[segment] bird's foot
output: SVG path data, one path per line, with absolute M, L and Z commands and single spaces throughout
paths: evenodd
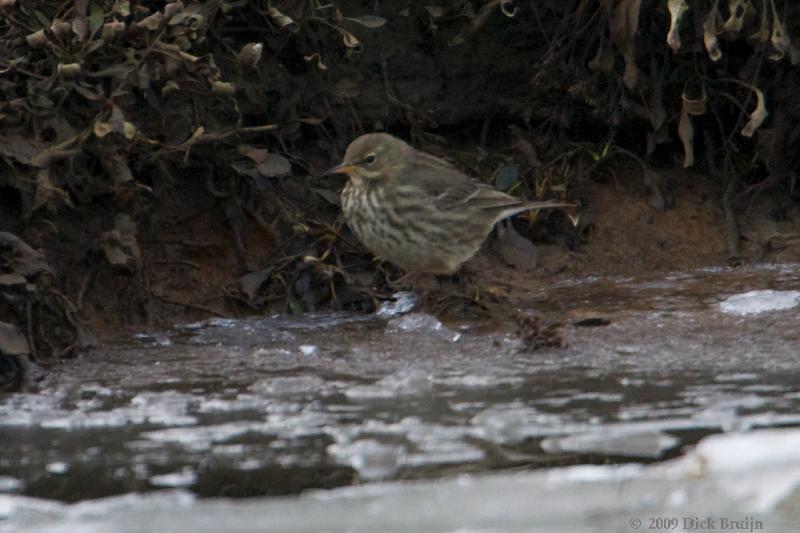
M 417 271 L 418 272 L 410 272 L 405 274 L 394 280 L 387 279 L 388 285 L 394 290 L 413 290 L 417 288 L 421 280 L 425 274 Z

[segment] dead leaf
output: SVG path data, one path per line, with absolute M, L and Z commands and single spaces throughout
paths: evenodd
M 309 55 L 304 56 L 304 60 L 307 62 L 315 61 L 316 65 L 319 70 L 327 70 L 327 66 L 323 62 L 319 53 L 314 53 Z
M 105 157 L 101 158 L 101 165 L 111 180 L 114 186 L 118 186 L 133 181 L 133 176 L 127 161 L 127 158 L 118 153 L 114 153 Z
M 6 274 L 0 274 L 0 286 L 9 287 L 17 287 L 26 285 L 27 281 L 25 277 L 19 274 L 15 273 L 10 273 Z
M 511 18 L 515 17 L 518 8 L 514 6 L 512 10 L 510 6 L 513 4 L 514 0 L 500 0 L 500 7 L 501 11 L 506 17 Z
M 670 13 L 670 27 L 667 38 L 668 45 L 675 51 L 679 50 L 681 46 L 680 33 L 679 29 L 680 21 L 685 12 L 689 10 L 689 6 L 685 0 L 668 0 L 668 9 Z
M 260 174 L 265 177 L 278 177 L 287 175 L 291 173 L 291 164 L 286 158 L 278 154 L 270 154 L 268 159 L 264 162 L 257 165 L 257 169 Z
M 291 18 L 285 15 L 277 9 L 273 7 L 268 9 L 267 14 L 272 22 L 281 29 L 285 29 L 293 34 L 300 30 L 298 24 Z
M 766 109 L 764 93 L 756 87 L 747 85 L 756 93 L 757 101 L 757 105 L 755 110 L 750 115 L 750 119 L 744 127 L 741 132 L 742 135 L 748 138 L 752 136 L 756 129 L 758 129 L 768 115 Z
M 116 215 L 113 229 L 104 233 L 100 237 L 100 244 L 108 262 L 113 267 L 126 273 L 131 273 L 139 269 L 141 265 L 141 252 L 136 238 L 137 230 L 136 224 L 130 216 L 122 212 Z
M 358 24 L 367 28 L 372 28 L 372 29 L 381 27 L 386 24 L 386 20 L 383 17 L 371 15 L 365 15 L 357 17 L 345 17 L 345 19 Z
M 252 42 L 243 46 L 237 57 L 240 65 L 245 68 L 252 69 L 257 66 L 261 59 L 263 51 L 263 44 L 259 42 Z
M 84 42 L 89 35 L 89 22 L 84 15 L 78 13 L 72 20 L 71 24 L 72 30 L 76 36 L 78 42 Z
M 777 12 L 775 5 L 774 0 L 770 0 L 773 14 L 772 31 L 770 41 L 777 53 L 769 56 L 770 59 L 774 61 L 778 61 L 783 58 L 790 46 L 790 41 L 782 22 Z
M 158 11 L 151 15 L 135 23 L 134 26 L 138 28 L 142 28 L 151 31 L 157 31 L 164 21 L 164 16 L 162 12 Z
M 81 65 L 78 63 L 70 63 L 66 64 L 62 63 L 59 63 L 56 68 L 57 73 L 60 77 L 68 79 L 74 78 L 76 76 L 81 73 L 82 69 Z
M 99 121 L 95 122 L 93 128 L 94 133 L 98 138 L 102 138 L 113 132 L 122 134 L 126 138 L 130 140 L 135 138 L 138 130 L 131 122 L 127 121 L 121 108 L 113 104 L 111 116 L 107 122 Z
M 110 42 L 125 32 L 125 23 L 117 21 L 113 21 L 111 22 L 105 23 L 102 27 L 101 37 L 103 41 Z
M 625 68 L 623 79 L 625 86 L 630 90 L 634 89 L 638 82 L 638 73 L 635 62 L 635 37 L 638 30 L 638 21 L 641 4 L 641 0 L 621 0 L 617 5 L 609 20 L 609 29 L 612 40 L 618 48 L 622 51 L 625 62 Z
M 714 4 L 706 18 L 703 25 L 704 31 L 704 45 L 712 61 L 716 62 L 722 57 L 722 53 L 719 47 L 718 36 L 721 32 L 722 19 L 718 7 L 718 0 L 715 0 Z
M 425 6 L 425 9 L 429 14 L 431 18 L 440 18 L 443 16 L 444 12 L 443 8 L 439 6 Z M 405 14 L 401 13 L 401 15 L 405 16 L 409 16 L 410 12 Z
M 182 1 L 178 0 L 166 4 L 164 7 L 164 14 L 167 19 L 171 19 L 172 16 L 178 13 L 184 11 L 185 7 Z
M 252 146 L 243 144 L 238 146 L 238 152 L 242 155 L 247 157 L 257 164 L 264 163 L 268 159 L 269 155 L 269 150 L 262 148 L 256 148 Z
M 58 38 L 63 41 L 67 42 L 71 40 L 73 35 L 73 31 L 71 23 L 61 19 L 55 18 L 52 22 L 50 26 L 50 31 Z
M 53 271 L 47 262 L 44 253 L 39 250 L 33 248 L 24 241 L 13 234 L 5 231 L 0 231 L 0 258 L 4 262 L 6 267 L 16 273 L 29 279 L 44 273 L 53 273 Z
M 724 23 L 723 28 L 725 31 L 734 33 L 740 31 L 743 25 L 745 17 L 752 7 L 749 0 L 728 0 L 729 10 L 729 19 Z
M 166 98 L 170 96 L 179 92 L 181 87 L 173 80 L 168 80 L 164 85 L 161 90 L 161 96 Z
M 340 30 L 343 40 L 344 45 L 348 48 L 359 50 L 361 49 L 361 44 L 359 40 L 352 34 L 344 30 Z
M 26 36 L 26 41 L 29 47 L 35 49 L 39 49 L 47 46 L 48 40 L 45 34 L 44 30 L 39 30 Z
M 211 87 L 211 94 L 223 96 L 231 96 L 235 94 L 236 90 L 236 85 L 229 82 L 225 82 L 217 80 L 210 81 Z
M 54 212 L 62 205 L 66 205 L 74 209 L 74 205 L 67 192 L 53 184 L 50 178 L 49 169 L 43 168 L 37 171 L 36 176 L 36 188 L 32 210 L 34 211 L 42 207 L 46 207 L 50 211 Z
M 30 353 L 30 348 L 27 339 L 17 326 L 4 322 L 0 322 L 0 353 L 7 355 L 26 355 Z
M 257 271 L 250 272 L 240 277 L 238 281 L 241 290 L 248 298 L 252 302 L 256 302 L 258 297 L 262 291 L 264 284 L 268 281 L 270 276 L 274 269 L 271 266 Z
M 252 166 L 248 164 L 246 165 L 238 163 L 231 163 L 231 168 L 241 175 L 247 176 L 258 182 L 262 177 L 256 169 Z
M 700 116 L 706 114 L 707 102 L 707 97 L 705 91 L 705 87 L 701 85 L 700 94 L 696 96 L 692 95 L 691 97 L 685 90 L 682 94 L 682 108 L 690 115 Z

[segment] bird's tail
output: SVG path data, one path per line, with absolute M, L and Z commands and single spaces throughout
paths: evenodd
M 521 202 L 516 205 L 512 205 L 502 211 L 501 217 L 498 220 L 526 211 L 557 208 L 562 208 L 566 209 L 573 208 L 577 208 L 578 204 L 574 203 L 550 200 L 545 201 L 533 201 Z

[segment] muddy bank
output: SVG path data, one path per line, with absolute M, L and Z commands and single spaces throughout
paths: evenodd
M 0 369 L 10 387 L 18 386 L 21 369 L 31 360 L 45 366 L 123 331 L 202 318 L 325 309 L 369 311 L 392 292 L 389 282 L 401 273 L 373 261 L 340 221 L 338 201 L 341 179 L 319 174 L 340 158 L 346 143 L 365 131 L 389 131 L 507 192 L 532 199 L 559 198 L 581 202 L 580 223 L 574 228 L 560 212 L 520 217 L 513 224 L 521 237 L 539 244 L 538 269 L 526 273 L 504 265 L 491 244 L 472 264 L 474 288 L 445 287 L 458 296 L 449 311 L 470 310 L 478 294 L 502 315 L 505 302 L 557 278 L 677 270 L 702 266 L 797 259 L 798 52 L 790 37 L 798 31 L 797 4 L 728 6 L 623 0 L 603 3 L 579 1 L 535 3 L 445 1 L 426 6 L 390 1 L 372 5 L 347 1 L 323 5 L 275 1 L 267 8 L 249 3 L 173 2 L 158 6 L 111 1 L 65 7 L 59 2 L 8 2 L 0 10 L 0 94 L 0 230 L 6 232 L 0 242 Z

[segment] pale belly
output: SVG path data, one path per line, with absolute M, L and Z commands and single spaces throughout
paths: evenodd
M 447 228 L 446 216 L 425 205 L 406 205 L 402 214 L 384 204 L 380 191 L 355 191 L 347 185 L 342 194 L 342 207 L 348 225 L 356 236 L 370 251 L 384 260 L 393 263 L 408 272 L 424 272 L 448 274 L 456 271 L 460 265 L 474 255 L 491 229 L 491 225 L 464 220 L 456 234 Z M 376 204 L 385 208 L 375 209 Z

